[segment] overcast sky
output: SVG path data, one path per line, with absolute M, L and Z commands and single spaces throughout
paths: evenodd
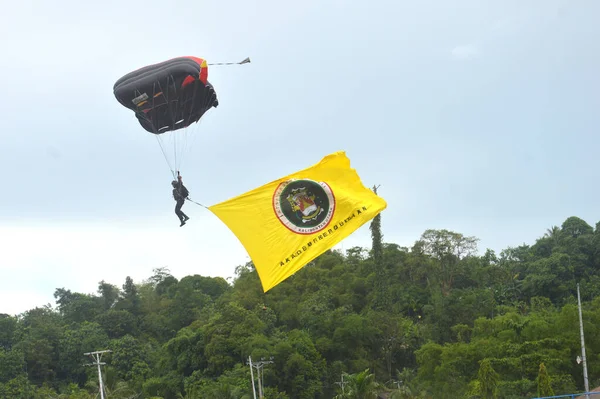
M 217 91 L 220 107 L 210 110 L 194 129 L 195 139 L 180 170 L 193 199 L 210 206 L 319 161 L 326 154 L 344 149 L 366 185 L 381 184 L 380 193 L 389 203 L 382 220 L 386 241 L 411 246 L 427 228 L 449 229 L 481 238 L 480 252 L 533 242 L 548 228 L 575 214 L 593 225 L 600 220 L 598 148 L 600 113 L 600 58 L 598 49 L 600 2 L 592 0 L 506 0 L 494 2 L 476 0 L 370 1 L 316 0 L 284 2 L 278 0 L 160 1 L 6 0 L 0 18 L 0 74 L 2 78 L 0 166 L 3 188 L 0 200 L 0 313 L 16 313 L 54 302 L 53 291 L 59 287 L 92 294 L 102 279 L 121 287 L 128 275 L 138 282 L 151 276 L 153 268 L 167 266 L 177 278 L 192 274 L 227 277 L 250 258 L 235 237 L 210 211 L 190 203 L 183 209 L 192 219 L 181 229 L 175 215 L 170 183 L 172 177 L 155 138 L 140 127 L 133 114 L 118 103 L 112 93 L 114 81 L 132 70 L 177 56 L 196 55 L 213 62 L 238 61 L 250 56 L 252 64 L 209 68 L 209 80 Z M 337 247 L 371 246 L 367 224 Z

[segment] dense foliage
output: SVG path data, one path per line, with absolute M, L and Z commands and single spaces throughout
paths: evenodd
M 590 387 L 600 385 L 600 243 L 600 222 L 593 228 L 578 217 L 570 217 L 559 227 L 553 227 L 533 244 L 509 248 L 496 255 L 491 249 L 477 256 L 477 239 L 446 230 L 427 230 L 410 249 L 383 242 L 379 217 L 372 224 L 373 249 L 352 248 L 344 254 L 331 250 L 264 295 L 252 263 L 237 268 L 234 282 L 197 275 L 176 279 L 166 269 L 159 269 L 146 281 L 137 285 L 128 277 L 121 288 L 102 281 L 95 296 L 60 288 L 55 291 L 56 307 L 35 308 L 18 316 L 0 315 L 0 397 L 23 398 L 93 398 L 98 391 L 97 368 L 86 366 L 85 352 L 107 349 L 113 351 L 103 357 L 103 373 L 109 398 L 253 398 L 248 360 L 273 359 L 262 368 L 265 398 L 297 399 L 320 398 L 374 398 L 383 391 L 396 398 L 531 398 L 539 396 L 583 391 L 582 366 L 576 362 L 580 349 L 576 288 L 581 287 Z

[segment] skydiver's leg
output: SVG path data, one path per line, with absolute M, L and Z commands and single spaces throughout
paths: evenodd
M 175 212 L 178 217 L 183 224 L 183 222 L 184 216 L 182 211 L 181 210 L 182 204 L 183 206 L 183 201 L 177 201 L 176 204 L 175 208 Z
M 182 199 L 181 201 L 181 205 L 179 205 L 179 211 L 180 213 L 183 218 L 183 222 L 185 222 L 190 219 L 189 218 L 181 209 L 185 203 L 185 199 Z

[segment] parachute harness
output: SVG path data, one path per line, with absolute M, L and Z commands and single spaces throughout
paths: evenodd
M 208 207 L 200 203 L 193 200 L 188 196 L 184 199 L 186 200 L 196 204 L 203 207 L 207 209 L 209 209 Z M 177 177 L 181 176 L 180 175 L 179 171 L 177 171 Z M 178 192 L 181 196 L 181 193 L 178 189 Z M 172 171 L 174 175 L 175 177 L 174 171 Z

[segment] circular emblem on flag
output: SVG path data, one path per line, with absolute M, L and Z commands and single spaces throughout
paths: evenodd
M 299 234 L 312 234 L 323 230 L 330 222 L 334 214 L 335 208 L 335 198 L 331 189 L 327 183 L 314 181 L 309 179 L 294 179 L 281 183 L 277 188 L 273 196 L 273 206 L 275 214 L 282 224 L 292 231 Z

